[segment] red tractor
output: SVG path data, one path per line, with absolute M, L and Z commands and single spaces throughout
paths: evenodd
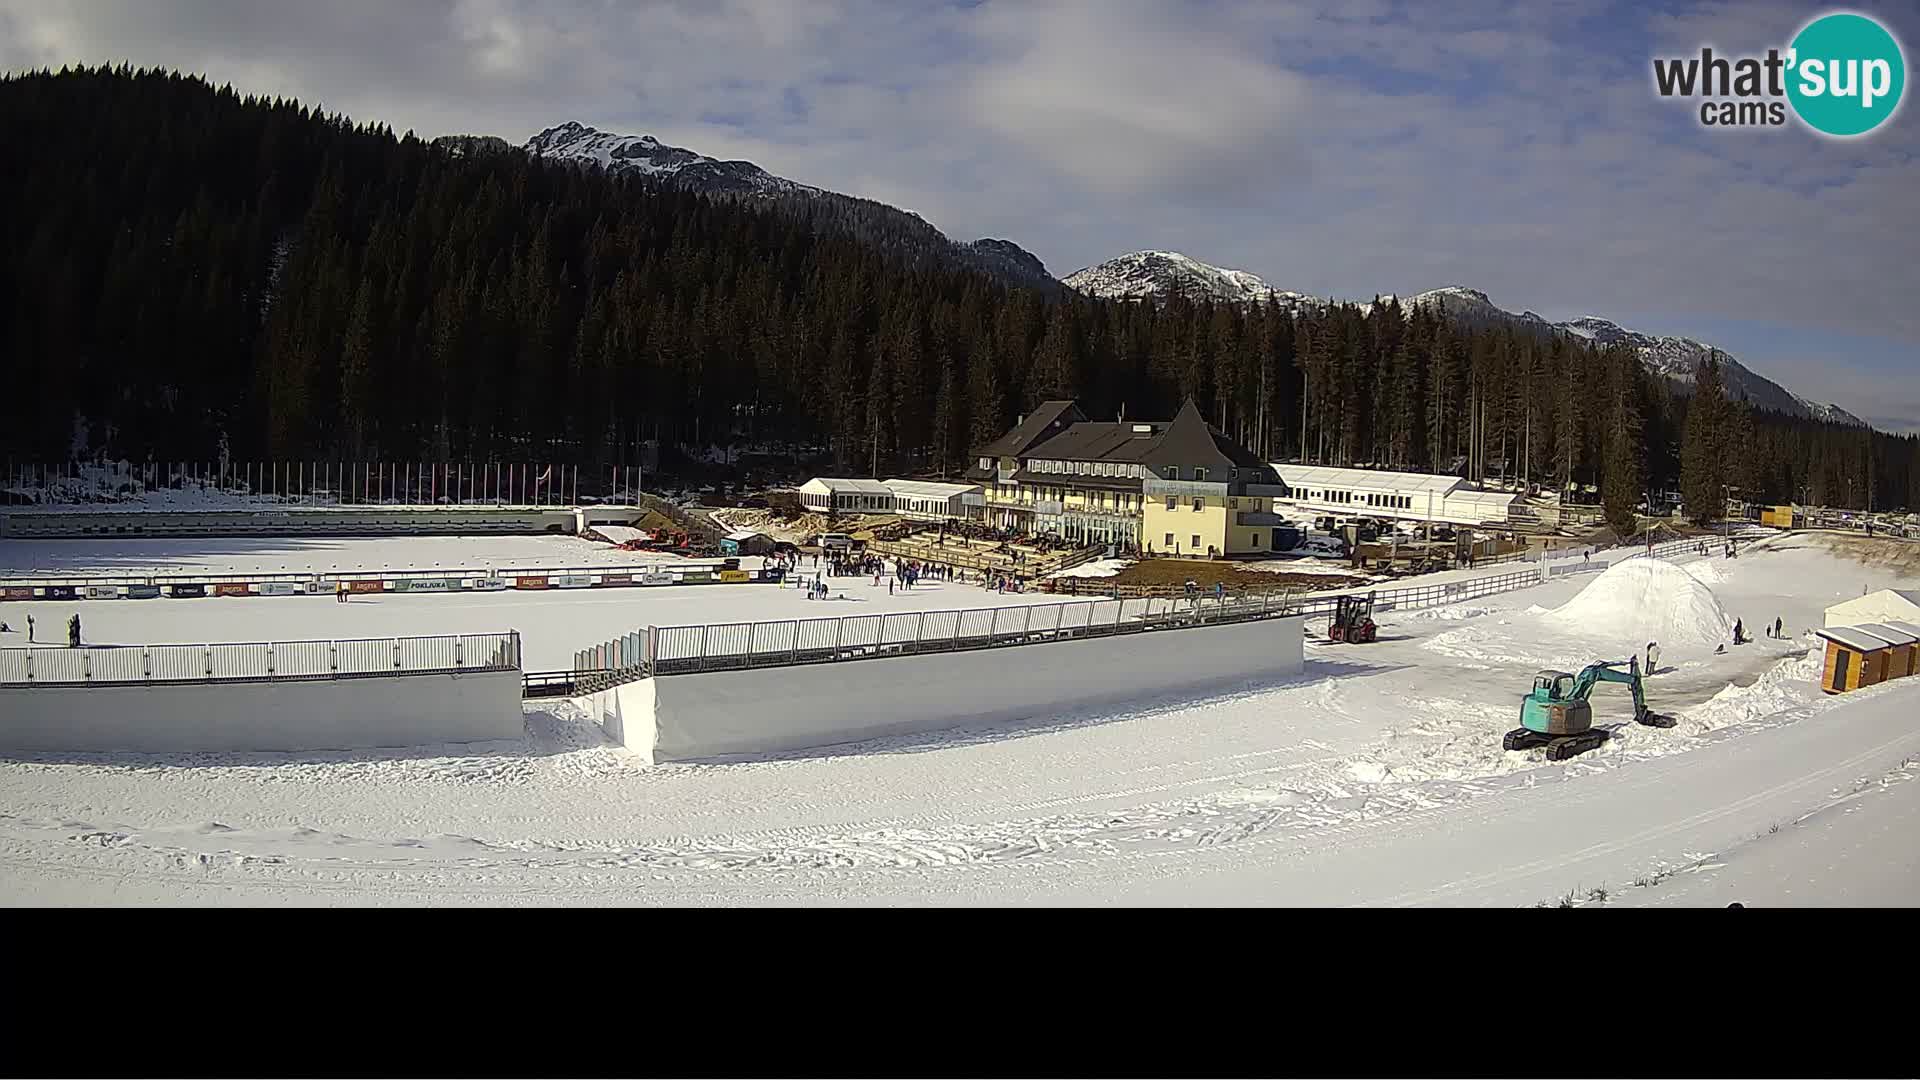
M 1377 639 L 1377 626 L 1372 617 L 1374 598 L 1371 592 L 1364 596 L 1344 595 L 1337 597 L 1337 607 L 1327 632 L 1329 641 L 1337 643 L 1371 643 Z

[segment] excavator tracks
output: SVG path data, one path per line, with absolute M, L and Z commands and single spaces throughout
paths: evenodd
M 1507 751 L 1526 750 L 1543 746 L 1547 748 L 1545 756 L 1548 761 L 1563 761 L 1597 748 L 1604 744 L 1610 736 L 1610 731 L 1602 728 L 1594 728 L 1576 735 L 1554 736 L 1538 733 L 1523 727 L 1508 732 L 1504 737 L 1503 746 Z

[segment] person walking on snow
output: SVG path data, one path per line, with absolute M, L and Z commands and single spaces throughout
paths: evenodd
M 1646 647 L 1645 658 L 1646 656 L 1645 673 L 1649 675 L 1653 674 L 1657 668 L 1660 652 L 1657 642 L 1649 642 Z
M 1777 639 L 1783 638 L 1783 624 L 1781 618 L 1777 617 L 1773 626 L 1773 636 Z
M 27 617 L 27 639 L 29 643 L 34 643 L 35 621 L 34 616 L 30 613 Z
M 1733 629 L 1733 644 L 1737 645 L 1746 643 L 1743 624 L 1741 620 L 1737 619 Z
M 69 648 L 78 648 L 81 640 L 81 628 L 80 619 L 77 613 L 71 616 L 68 624 L 69 636 Z

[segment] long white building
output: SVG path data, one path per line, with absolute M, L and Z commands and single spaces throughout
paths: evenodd
M 980 485 L 891 479 L 884 481 L 866 479 L 815 477 L 797 489 L 799 500 L 807 509 L 825 513 L 897 514 L 923 520 L 963 519 L 970 515 L 970 507 L 977 506 L 984 491 Z
M 1523 498 L 1520 494 L 1479 490 L 1456 476 L 1275 463 L 1274 467 L 1291 494 L 1275 501 L 1312 514 L 1348 519 L 1368 518 L 1466 526 L 1506 527 L 1512 524 Z

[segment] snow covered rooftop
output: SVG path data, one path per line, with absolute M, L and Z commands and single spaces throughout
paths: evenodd
M 1457 490 L 1447 493 L 1446 498 L 1448 506 L 1479 506 L 1499 508 L 1508 508 L 1523 498 L 1519 493 L 1473 490 Z
M 1891 620 L 1885 620 L 1878 624 L 1896 630 L 1913 635 L 1916 640 L 1920 640 L 1920 625 L 1905 621 Z
M 1920 640 L 1920 636 L 1887 623 L 1875 622 L 1861 623 L 1855 628 L 1897 646 L 1908 645 Z
M 947 499 L 957 496 L 982 491 L 980 485 L 892 479 L 884 482 L 884 486 L 895 494 L 904 496 L 939 499 Z
M 1328 487 L 1346 490 L 1403 493 L 1432 491 L 1438 496 L 1451 492 L 1463 482 L 1459 477 L 1428 474 L 1331 467 L 1275 464 L 1275 468 L 1288 487 L 1314 489 Z
M 886 483 L 876 480 L 865 479 L 816 477 L 811 479 L 798 490 L 805 492 L 831 494 L 851 494 L 884 496 L 891 495 L 893 491 Z
M 1869 652 L 1889 647 L 1892 643 L 1882 639 L 1868 631 L 1857 627 L 1829 627 L 1815 631 L 1818 636 L 1859 651 Z

